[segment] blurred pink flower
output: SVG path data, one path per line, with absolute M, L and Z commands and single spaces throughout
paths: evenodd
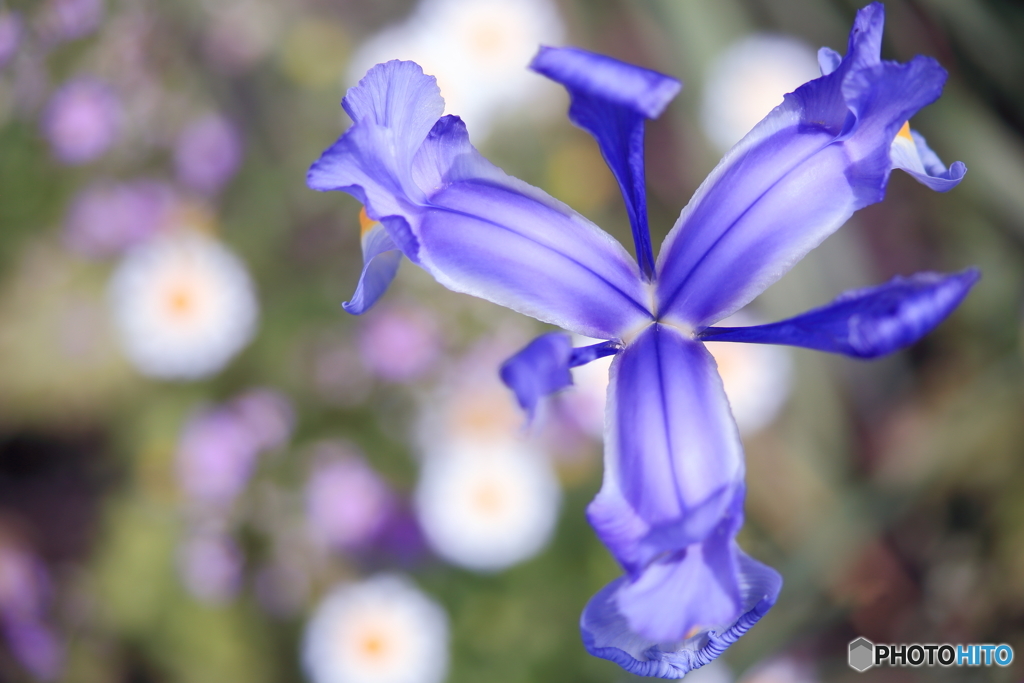
M 59 675 L 63 664 L 63 646 L 47 625 L 44 618 L 50 590 L 49 581 L 45 566 L 33 555 L 12 545 L 2 544 L 0 548 L 0 628 L 11 652 L 23 667 L 39 680 L 48 681 L 56 679 Z
M 82 38 L 96 30 L 103 18 L 104 9 L 102 0 L 50 0 L 43 8 L 39 23 L 39 33 L 45 43 L 50 44 Z
M 20 15 L 14 12 L 6 11 L 0 13 L 0 68 L 3 68 L 16 54 L 21 41 L 23 26 Z
M 149 180 L 137 180 L 120 183 L 101 181 L 87 187 L 79 193 L 72 203 L 65 220 L 65 242 L 73 251 L 94 258 L 113 256 L 143 241 L 158 231 L 168 219 L 175 205 L 175 193 L 166 183 Z
M 315 540 L 327 547 L 339 550 L 351 550 L 365 546 L 382 530 L 394 506 L 394 497 L 389 487 L 355 450 L 344 444 L 330 443 L 320 446 L 306 489 L 306 509 L 309 526 Z
M 441 351 L 441 339 L 435 320 L 422 309 L 403 306 L 393 306 L 378 310 L 366 316 L 358 341 L 359 351 L 365 365 L 372 373 L 385 380 L 395 382 L 403 382 L 415 380 L 424 374 L 433 366 Z
M 184 185 L 200 193 L 211 195 L 216 193 L 233 177 L 241 163 L 243 151 L 243 143 L 240 132 L 234 124 L 220 114 L 209 114 L 190 123 L 178 136 L 174 153 L 174 159 L 178 180 Z
M 252 473 L 259 450 L 259 439 L 237 412 L 226 406 L 206 410 L 195 416 L 187 423 L 178 448 L 177 465 L 179 479 L 186 496 L 193 502 L 218 508 L 229 506 L 244 489 Z
M 204 602 L 217 604 L 227 602 L 236 595 L 241 584 L 244 561 L 243 555 L 232 537 L 226 533 L 219 531 L 202 530 L 195 533 L 187 539 L 181 549 L 179 559 L 179 567 L 184 585 L 194 597 Z
M 42 127 L 54 155 L 61 162 L 71 165 L 83 164 L 99 158 L 112 146 L 120 130 L 122 121 L 122 106 L 112 89 L 103 81 L 89 77 L 80 77 L 64 84 L 50 99 L 43 114 Z
M 262 388 L 249 391 L 232 400 L 232 407 L 246 425 L 259 450 L 272 450 L 280 447 L 288 441 L 294 426 L 295 418 L 294 408 L 288 398 L 279 392 L 269 389 Z

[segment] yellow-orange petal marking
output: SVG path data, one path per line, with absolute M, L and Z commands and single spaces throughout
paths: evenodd
M 909 124 L 909 120 L 903 124 L 896 137 L 903 137 L 913 142 L 913 138 L 911 134 L 911 130 Z
M 360 209 L 359 217 L 360 229 L 360 236 L 363 237 L 379 223 L 370 218 L 366 212 L 365 207 Z

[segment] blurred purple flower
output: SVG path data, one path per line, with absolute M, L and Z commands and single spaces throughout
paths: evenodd
M 192 595 L 203 602 L 218 604 L 231 600 L 237 593 L 241 584 L 244 562 L 244 558 L 234 539 L 228 534 L 220 531 L 200 530 L 193 533 L 185 542 L 181 548 L 179 558 L 179 567 L 183 583 Z
M 210 114 L 191 122 L 178 136 L 174 153 L 175 166 L 178 179 L 182 184 L 200 193 L 209 195 L 216 194 L 235 174 L 241 162 L 243 151 L 242 137 L 236 126 L 222 115 Z
M 393 306 L 368 316 L 360 332 L 358 347 L 365 366 L 378 377 L 393 382 L 404 382 L 417 379 L 433 366 L 441 351 L 441 342 L 436 323 L 424 309 L 401 306 Z
M 504 364 L 500 374 L 529 413 L 545 395 L 571 385 L 570 369 L 613 354 L 608 395 L 604 484 L 588 510 L 588 519 L 626 573 L 593 596 L 580 620 L 587 651 L 641 675 L 677 678 L 714 660 L 772 608 L 781 587 L 781 575 L 745 554 L 735 540 L 744 520 L 745 470 L 742 446 L 714 360 L 703 341 L 789 344 L 871 359 L 919 340 L 953 311 L 980 276 L 974 269 L 951 275 L 923 273 L 845 294 L 822 308 L 778 323 L 741 328 L 711 327 L 751 301 L 861 208 L 883 200 L 891 171 L 898 167 L 929 188 L 944 192 L 959 184 L 967 169 L 959 161 L 947 169 L 907 120 L 940 96 L 947 74 L 936 61 L 922 56 L 904 64 L 880 60 L 884 7 L 877 2 L 858 12 L 845 57 L 826 47 L 818 53 L 822 76 L 797 88 L 726 155 L 683 210 L 655 258 L 648 225 L 643 139 L 646 120 L 660 115 L 682 86 L 672 77 L 574 48 L 541 48 L 530 67 L 568 88 L 570 120 L 593 135 L 622 190 L 635 246 L 635 261 L 617 241 L 568 207 L 494 167 L 474 149 L 461 119 L 442 115 L 445 107 L 435 80 L 413 62 L 392 61 L 373 67 L 341 103 L 355 124 L 311 166 L 306 182 L 315 190 L 343 190 L 364 203 L 364 272 L 348 312 L 363 313 L 382 295 L 404 255 L 450 289 L 483 298 L 603 343 L 575 349 L 568 335 L 553 333 L 538 338 Z
M 259 450 L 259 439 L 237 412 L 229 407 L 218 407 L 200 412 L 187 423 L 180 442 L 177 455 L 177 467 L 180 483 L 186 495 L 192 502 L 217 508 L 228 507 L 244 489 L 251 477 Z
M 102 0 L 50 0 L 43 9 L 39 25 L 39 32 L 44 42 L 50 44 L 82 38 L 96 30 L 103 17 L 104 9 Z
M 51 98 L 43 114 L 42 127 L 55 157 L 64 164 L 77 165 L 92 161 L 103 155 L 113 144 L 121 127 L 122 117 L 122 107 L 112 89 L 103 81 L 90 77 L 80 77 L 64 84 Z
M 176 203 L 175 192 L 165 183 L 149 180 L 138 180 L 121 183 L 99 181 L 85 188 L 75 198 L 65 219 L 65 243 L 73 250 L 86 256 L 96 258 L 114 256 L 150 237 L 166 223 Z
M 294 426 L 295 418 L 294 408 L 286 396 L 274 390 L 261 388 L 248 391 L 232 400 L 231 406 L 246 425 L 258 449 L 262 451 L 272 450 L 280 447 L 288 441 Z
M 20 16 L 17 12 L 4 11 L 0 13 L 0 68 L 6 66 L 16 54 L 21 41 L 23 29 L 23 24 Z
M 351 550 L 364 547 L 382 530 L 394 506 L 394 497 L 389 487 L 358 453 L 348 446 L 331 443 L 320 446 L 306 489 L 306 509 L 309 526 L 315 540 L 327 547 L 338 550 Z
M 44 621 L 50 589 L 48 576 L 44 565 L 32 555 L 12 545 L 2 544 L 0 548 L 0 628 L 12 653 L 19 662 L 39 680 L 50 681 L 59 677 L 63 662 L 63 646 Z

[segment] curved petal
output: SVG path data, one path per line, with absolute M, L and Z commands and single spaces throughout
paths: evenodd
M 504 384 L 515 392 L 519 404 L 532 420 L 537 405 L 540 399 L 572 384 L 569 362 L 572 354 L 572 344 L 570 336 L 562 333 L 550 333 L 536 338 L 520 351 L 503 363 L 500 369 L 499 374 Z
M 707 340 L 790 345 L 864 358 L 875 358 L 912 344 L 932 330 L 956 308 L 980 277 L 980 272 L 974 268 L 952 275 L 925 272 L 906 277 L 896 277 L 882 285 L 847 292 L 841 295 L 830 304 L 790 319 L 770 324 L 736 328 L 708 327 L 700 336 Z
M 630 572 L 639 571 L 660 554 L 676 552 L 707 537 L 742 493 L 744 469 L 741 443 L 713 357 L 701 343 L 668 326 L 653 324 L 647 328 L 612 361 L 608 397 L 604 480 L 600 491 L 587 509 L 588 519 L 615 557 Z
M 648 296 L 636 266 L 623 247 L 608 234 L 543 192 L 508 176 L 485 160 L 471 145 L 462 120 L 452 116 L 437 118 L 443 105 L 434 80 L 410 62 L 391 62 L 376 66 L 345 98 L 345 107 L 356 119 L 354 126 L 311 167 L 307 181 L 313 189 L 346 191 L 363 201 L 369 217 L 381 223 L 397 249 L 448 288 L 489 300 L 586 336 L 616 339 L 650 319 Z
M 449 289 L 483 298 L 562 328 L 591 337 L 616 339 L 652 319 L 645 302 L 648 296 L 635 263 L 617 241 L 578 214 L 537 189 L 507 175 L 486 161 L 470 144 L 462 121 L 454 119 L 443 134 L 447 151 L 440 155 L 427 143 L 416 160 L 430 166 L 443 156 L 454 160 L 442 178 L 442 186 L 430 194 L 429 202 L 410 224 L 418 245 L 417 262 Z
M 621 346 L 615 342 L 607 342 L 573 349 L 570 337 L 562 333 L 550 333 L 536 338 L 520 351 L 503 363 L 499 373 L 504 384 L 514 391 L 519 404 L 532 420 L 537 405 L 541 399 L 573 384 L 570 368 L 580 366 L 602 357 L 617 353 Z
M 411 176 L 412 161 L 443 112 L 444 103 L 434 77 L 424 75 L 418 64 L 395 60 L 374 66 L 359 83 L 348 91 L 341 103 L 355 124 L 312 165 L 307 174 L 307 183 L 310 188 L 321 191 L 340 190 L 348 192 L 364 203 L 371 218 L 378 220 L 387 215 L 402 214 L 410 202 L 421 202 L 424 198 Z
M 612 582 L 593 597 L 582 614 L 580 625 L 585 648 L 593 655 L 611 660 L 635 675 L 675 679 L 714 660 L 763 617 L 774 604 L 783 580 L 775 570 L 749 557 L 737 546 L 731 533 L 686 550 L 684 557 L 655 565 L 647 571 L 658 574 L 653 580 L 644 575 L 632 583 L 625 576 Z M 678 614 L 685 614 L 685 623 L 693 623 L 681 638 L 664 639 L 661 634 L 647 635 L 644 626 Z M 726 595 L 735 597 L 734 611 L 726 621 L 716 622 Z M 637 612 L 637 604 L 631 604 L 631 593 L 641 592 L 651 621 L 645 621 Z
M 930 149 L 922 135 L 905 125 L 893 142 L 890 153 L 893 168 L 898 168 L 906 172 L 919 182 L 933 190 L 940 192 L 946 192 L 959 184 L 966 172 L 966 167 L 961 161 L 956 161 L 947 169 L 935 152 Z
M 363 210 L 360 214 L 362 229 L 361 240 L 364 264 L 356 290 L 351 300 L 342 304 L 344 311 L 354 315 L 359 315 L 369 310 L 384 293 L 396 275 L 403 255 L 380 222 L 371 221 Z
M 817 54 L 820 71 L 822 76 L 827 76 L 836 70 L 842 62 L 842 55 L 830 48 L 826 47 L 821 47 Z
M 938 98 L 947 74 L 935 61 L 920 56 L 905 65 L 879 60 L 882 7 L 876 4 L 861 10 L 851 35 L 850 50 L 836 70 L 797 89 L 728 154 L 699 189 L 667 237 L 658 260 L 658 315 L 683 326 L 698 330 L 745 305 L 842 224 L 856 210 L 882 199 L 891 169 L 890 148 L 902 124 L 919 109 Z
M 644 122 L 646 118 L 657 118 L 682 87 L 678 80 L 653 71 L 579 49 L 542 47 L 530 64 L 530 68 L 565 86 L 571 97 L 569 116 L 574 123 L 592 134 L 597 141 L 604 157 L 618 182 L 624 198 L 633 233 L 637 260 L 641 270 L 648 279 L 653 279 L 654 260 L 648 225 L 644 165 Z

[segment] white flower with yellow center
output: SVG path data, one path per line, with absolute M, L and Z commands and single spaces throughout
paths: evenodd
M 499 571 L 534 556 L 548 544 L 557 522 L 561 493 L 556 473 L 539 439 L 531 437 L 524 428 L 524 416 L 494 370 L 498 358 L 508 349 L 483 346 L 456 365 L 440 393 L 424 403 L 420 439 L 423 462 L 414 500 L 417 516 L 429 546 L 442 558 L 460 567 L 483 572 Z
M 242 262 L 222 244 L 197 233 L 182 232 L 157 238 L 129 252 L 114 274 L 108 290 L 114 317 L 126 355 L 142 374 L 156 378 L 183 380 L 203 378 L 218 371 L 249 342 L 255 332 L 258 316 L 258 306 L 252 282 Z
M 535 111 L 558 94 L 550 85 L 525 68 L 540 46 L 561 43 L 564 36 L 564 28 L 556 7 L 550 0 L 423 0 L 405 23 L 387 29 L 363 45 L 350 62 L 349 79 L 353 84 L 374 64 L 394 59 L 414 60 L 428 73 L 436 77 L 446 104 L 445 112 L 461 116 L 475 137 L 486 137 L 498 116 L 512 109 Z
M 360 583 L 342 585 L 329 594 L 318 606 L 306 629 L 303 644 L 303 665 L 312 683 L 439 683 L 446 677 L 448 662 L 448 620 L 444 609 L 421 592 L 409 580 L 393 575 L 379 575 Z
M 428 543 L 441 556 L 454 564 L 476 571 L 498 571 L 530 558 L 546 546 L 554 531 L 560 500 L 560 490 L 556 476 L 547 458 L 512 438 L 488 442 L 473 440 L 454 441 L 447 444 L 447 452 L 425 459 L 415 500 L 418 517 Z

